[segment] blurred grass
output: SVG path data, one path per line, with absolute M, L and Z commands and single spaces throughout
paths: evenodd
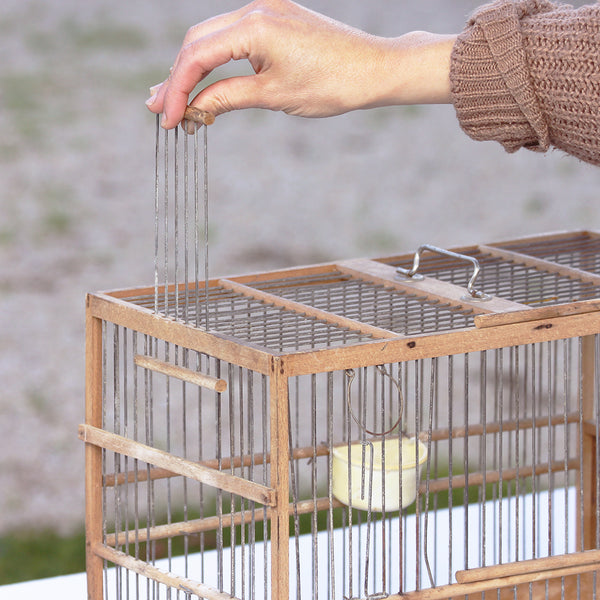
M 17 582 L 82 572 L 85 570 L 85 535 L 83 531 L 75 533 L 69 536 L 62 536 L 51 530 L 34 530 L 26 532 L 12 533 L 0 537 L 0 585 L 4 585 Z

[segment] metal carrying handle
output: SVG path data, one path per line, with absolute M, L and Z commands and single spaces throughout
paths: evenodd
M 475 289 L 474 285 L 481 269 L 479 262 L 476 258 L 427 244 L 424 244 L 419 247 L 414 256 L 412 268 L 406 269 L 398 266 L 396 270 L 399 275 L 409 279 L 418 280 L 424 279 L 422 275 L 417 273 L 420 263 L 421 256 L 425 250 L 444 256 L 468 262 L 473 265 L 473 273 L 467 284 L 467 289 L 469 296 L 463 297 L 463 299 L 485 301 L 492 297 L 479 290 Z

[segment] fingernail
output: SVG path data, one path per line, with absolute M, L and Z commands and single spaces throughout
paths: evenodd
M 161 122 L 161 125 L 164 129 L 166 125 L 168 118 L 167 120 L 167 116 L 164 112 L 163 115 Z
M 145 103 L 147 106 L 151 106 L 155 103 L 157 96 L 157 95 L 155 92 L 151 97 L 146 100 Z
M 161 88 L 162 84 L 159 84 L 149 87 L 150 95 L 155 96 L 159 90 Z

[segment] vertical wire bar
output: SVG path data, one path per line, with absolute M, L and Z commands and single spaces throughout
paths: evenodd
M 163 201 L 163 233 L 164 237 L 163 244 L 163 250 L 164 254 L 163 259 L 164 301 L 164 314 L 169 316 L 169 263 L 168 259 L 169 251 L 169 244 L 168 240 L 169 234 L 169 136 L 169 131 L 165 131 L 163 135 L 164 137 L 164 154 L 163 158 L 164 162 Z
M 438 357 L 432 360 L 432 368 L 435 373 L 435 385 L 433 393 L 434 403 L 434 408 L 433 427 L 437 429 L 440 425 L 440 384 L 439 369 L 440 361 Z M 430 450 L 433 451 L 434 460 L 433 465 L 433 479 L 437 479 L 440 475 L 440 452 L 439 450 L 441 441 L 436 443 Z M 435 526 L 434 528 L 436 540 L 438 531 L 438 521 L 442 518 L 439 512 L 439 493 L 435 492 L 433 505 Z M 438 579 L 440 571 L 440 560 L 436 551 L 434 557 L 434 581 Z
M 554 347 L 552 342 L 547 342 L 548 353 L 547 356 L 547 379 L 549 403 L 548 430 L 549 428 L 548 443 L 548 475 L 549 479 L 548 502 L 548 546 L 547 550 L 550 557 L 553 553 L 553 534 L 552 530 L 553 514 L 553 501 L 554 483 L 552 471 L 550 466 L 554 457 L 552 450 L 554 446 L 554 428 L 551 423 L 551 418 L 554 414 L 555 402 L 555 392 L 553 376 L 554 371 L 552 362 L 553 354 L 552 350 Z
M 453 432 L 454 424 L 453 391 L 454 367 L 453 356 L 448 356 L 447 360 L 448 370 L 448 387 L 447 389 L 448 399 L 448 487 L 448 566 L 447 581 L 451 581 L 453 570 L 453 469 Z
M 183 183 L 184 191 L 183 195 L 184 211 L 184 260 L 183 271 L 184 293 L 184 300 L 183 319 L 187 324 L 189 321 L 189 142 L 189 135 L 183 135 L 183 142 L 184 163 L 183 170 Z
M 431 588 L 435 587 L 435 578 L 432 570 L 429 552 L 429 521 L 430 513 L 429 509 L 430 499 L 430 492 L 429 485 L 431 478 L 432 440 L 434 405 L 435 396 L 434 391 L 436 387 L 437 373 L 437 358 L 431 359 L 429 404 L 427 438 L 426 482 L 424 520 L 424 558 Z M 417 449 L 416 465 L 417 473 L 419 473 L 419 458 Z
M 122 370 L 123 374 L 122 395 L 123 431 L 123 435 L 128 438 L 129 437 L 128 384 L 128 330 L 123 327 L 122 346 Z M 123 484 L 124 496 L 124 508 L 123 515 L 124 531 L 129 534 L 129 486 L 128 482 L 129 470 L 129 457 L 123 454 L 123 469 L 125 476 L 125 483 Z M 125 586 L 127 598 L 129 598 L 129 590 L 130 572 L 127 568 L 125 571 Z M 129 555 L 129 535 L 125 535 L 125 553 Z
M 463 489 L 463 505 L 464 551 L 464 568 L 467 569 L 469 565 L 469 521 L 468 517 L 469 495 L 469 423 L 470 419 L 469 408 L 470 404 L 469 387 L 469 355 L 465 353 L 463 366 L 464 376 L 464 401 L 463 406 L 465 431 L 463 441 L 463 468 L 465 481 L 465 485 Z
M 154 312 L 158 314 L 159 288 L 159 157 L 160 135 L 161 128 L 160 125 L 160 117 L 157 113 L 155 128 L 155 175 L 154 198 L 154 286 Z
M 521 490 L 520 484 L 521 474 L 521 467 L 520 440 L 521 436 L 520 429 L 521 402 L 520 385 L 520 374 L 519 347 L 511 349 L 514 354 L 515 388 L 514 400 L 515 404 L 515 419 L 516 423 L 515 432 L 515 466 L 516 470 L 515 487 L 515 556 L 514 560 L 518 562 L 521 558 L 520 547 L 521 540 L 520 539 L 520 512 Z
M 509 479 L 505 484 L 506 494 L 505 502 L 506 510 L 506 530 L 507 534 L 506 555 L 507 562 L 512 562 L 514 553 L 514 540 L 513 489 L 514 482 Z M 506 349 L 508 366 L 506 368 L 508 375 L 508 392 L 506 395 L 506 417 L 509 422 L 514 419 L 514 399 L 515 383 L 514 360 L 514 347 L 510 347 Z M 506 432 L 506 444 L 507 452 L 506 463 L 508 467 L 512 466 L 514 462 L 513 451 L 513 431 Z
M 483 476 L 482 485 L 479 495 L 480 497 L 480 537 L 481 541 L 480 552 L 480 566 L 487 566 L 487 357 L 488 355 L 485 349 L 480 356 L 480 419 L 482 426 L 482 434 L 480 438 L 479 451 L 480 470 Z
M 184 458 L 188 459 L 188 432 L 187 428 L 188 414 L 188 387 L 185 381 L 181 381 L 181 411 L 182 430 L 181 435 L 182 453 Z M 182 477 L 183 517 L 185 522 L 189 520 L 188 500 L 188 477 Z M 189 536 L 183 536 L 183 547 L 185 569 L 184 573 L 185 577 L 189 577 L 189 566 L 188 562 L 189 556 Z M 186 348 L 182 348 L 182 363 L 185 368 L 189 368 L 189 350 Z M 186 312 L 185 317 L 187 321 L 187 296 L 186 299 Z M 187 294 L 187 280 L 186 282 L 186 296 Z M 187 255 L 187 245 L 186 247 L 186 257 Z
M 522 347 L 523 357 L 522 361 L 523 365 L 521 378 L 523 383 L 522 398 L 522 414 L 525 419 L 530 418 L 533 424 L 535 421 L 535 416 L 532 412 L 530 404 L 531 399 L 529 385 L 528 373 L 530 372 L 529 357 L 530 346 L 526 345 Z M 530 545 L 530 540 L 527 530 L 529 518 L 522 518 L 521 536 L 523 541 L 523 556 L 526 558 L 531 558 Z M 521 461 L 523 465 L 528 465 L 528 460 L 529 438 L 531 434 L 531 429 L 525 429 L 522 434 L 521 455 Z M 523 513 L 531 519 L 531 515 L 525 511 L 526 505 L 526 499 L 531 497 L 531 492 L 526 478 L 522 481 L 523 509 Z
M 106 429 L 107 425 L 107 399 L 108 379 L 107 375 L 108 357 L 108 334 L 106 321 L 102 321 L 101 325 L 102 331 L 101 335 L 102 339 L 101 350 L 102 355 L 101 359 L 102 363 L 102 411 L 101 422 L 102 429 Z M 108 526 L 108 497 L 107 488 L 103 482 L 102 489 L 102 541 L 106 541 Z M 107 451 L 103 447 L 102 452 L 102 474 L 104 478 L 107 473 Z M 103 572 L 104 576 L 104 590 L 108 591 L 107 564 L 105 559 Z
M 140 559 L 140 544 L 139 540 L 140 520 L 139 460 L 135 458 L 133 462 L 134 486 L 134 528 L 135 533 L 134 546 L 134 555 L 136 559 Z M 139 441 L 139 393 L 138 370 L 134 365 L 133 370 L 133 438 L 136 442 Z M 138 332 L 134 331 L 132 334 L 133 352 L 135 356 L 139 353 L 139 345 Z M 135 580 L 136 598 L 140 597 L 140 575 L 136 573 Z
M 198 134 L 194 135 L 193 160 L 193 178 L 194 182 L 193 186 L 194 200 L 194 265 L 195 309 L 195 324 L 198 328 L 201 322 L 200 315 L 199 291 L 200 271 L 200 254 L 199 247 L 200 243 L 199 238 L 200 217 L 199 196 L 199 149 Z
M 144 419 L 144 440 L 147 445 L 150 445 L 150 399 L 149 384 L 150 370 L 144 370 L 143 376 L 144 380 L 143 421 Z M 146 512 L 145 516 L 146 530 L 146 540 L 150 539 L 151 520 L 150 516 L 151 494 L 153 483 L 151 479 L 150 465 L 146 463 L 146 471 L 145 476 L 146 482 Z M 146 334 L 144 337 L 145 352 L 150 355 L 153 351 L 150 337 Z M 145 547 L 145 556 L 146 562 L 150 562 L 150 550 L 153 544 L 147 541 Z M 146 594 L 150 599 L 150 580 L 146 577 Z
M 204 395 L 202 386 L 197 386 L 197 391 L 196 395 L 197 401 L 197 439 L 198 449 L 197 454 L 199 462 L 202 462 L 204 455 L 204 431 L 203 427 L 204 419 L 203 411 L 204 401 Z M 201 580 L 205 582 L 205 535 L 202 531 L 199 536 L 200 568 Z M 204 485 L 198 481 L 198 490 L 199 518 L 203 519 L 205 515 L 205 508 Z M 203 355 L 196 351 L 196 360 L 197 370 L 201 371 L 202 367 Z M 210 374 L 210 360 L 208 356 L 205 359 L 206 365 L 205 372 Z
M 209 328 L 209 195 L 208 172 L 208 126 L 203 126 L 204 138 L 204 151 L 203 155 L 204 159 L 203 163 L 204 165 L 204 222 L 205 262 L 204 267 L 205 289 L 205 326 L 207 331 Z
M 390 364 L 391 377 L 389 379 L 389 392 L 388 411 L 390 416 L 397 414 L 401 417 L 401 408 L 403 405 L 399 395 L 401 382 L 399 378 L 399 374 L 394 375 L 394 370 L 397 370 L 398 365 Z M 389 542 L 386 542 L 386 546 L 388 559 L 387 566 L 388 580 L 386 589 L 393 590 L 394 564 L 394 550 L 391 542 L 393 538 L 393 529 L 396 518 L 390 513 L 387 523 L 387 530 L 389 533 Z M 402 423 L 399 423 L 398 430 L 398 438 L 402 439 Z M 396 382 L 394 387 L 392 377 L 394 377 Z M 401 468 L 398 472 L 402 473 Z M 401 515 L 402 509 L 399 510 Z
M 496 391 L 497 397 L 496 401 L 498 409 L 499 419 L 498 448 L 498 469 L 499 473 L 498 492 L 498 509 L 499 507 L 498 519 L 499 539 L 498 537 L 499 549 L 499 564 L 506 562 L 504 554 L 505 549 L 504 540 L 504 483 L 503 479 L 504 459 L 504 369 L 503 350 L 501 349 L 496 352 L 496 381 L 497 387 Z
M 251 458 L 249 467 L 248 476 L 250 481 L 255 481 L 255 416 L 254 393 L 254 372 L 248 369 L 247 374 L 248 414 L 248 427 L 249 453 Z M 250 527 L 250 563 L 249 567 L 250 581 L 250 596 L 251 600 L 255 600 L 256 596 L 256 586 L 255 582 L 256 570 L 256 520 L 255 516 L 256 504 L 253 500 L 249 502 L 249 508 L 251 516 Z
M 318 520 L 317 501 L 318 497 L 317 480 L 317 409 L 316 404 L 317 400 L 316 385 L 316 375 L 312 373 L 311 378 L 311 442 L 313 454 L 311 464 L 311 486 L 313 505 L 311 530 L 312 540 L 313 581 L 312 584 L 312 599 L 318 600 L 318 583 L 319 579 L 318 558 L 319 549 L 317 536 L 318 528 Z
M 407 406 L 403 401 L 406 397 L 406 381 L 403 375 L 403 369 L 406 363 L 398 364 L 398 402 L 403 404 L 400 408 L 402 418 L 399 425 L 398 440 L 398 469 L 401 474 L 403 471 L 403 463 L 402 440 L 406 426 L 407 418 L 406 410 Z M 404 563 L 403 545 L 404 529 L 403 511 L 400 509 L 398 517 L 398 534 L 397 557 L 398 591 L 401 595 L 405 588 L 404 582 L 406 574 L 406 569 Z M 403 492 L 402 477 L 399 477 L 397 489 L 399 504 L 402 508 L 403 502 Z
M 327 459 L 328 491 L 328 533 L 329 555 L 329 564 L 330 566 L 328 575 L 330 579 L 329 586 L 329 600 L 334 600 L 336 597 L 336 573 L 335 569 L 334 534 L 334 524 L 333 495 L 332 491 L 333 483 L 332 479 L 333 461 L 334 416 L 334 388 L 333 373 L 327 373 L 327 445 L 329 450 Z
M 490 560 L 494 564 L 498 564 L 498 505 L 497 482 L 492 482 L 491 487 L 490 509 L 492 513 L 491 523 L 492 551 L 492 556 L 488 558 L 488 564 Z M 499 419 L 498 415 L 497 394 L 498 381 L 497 358 L 498 350 L 494 350 L 491 355 L 490 366 L 489 370 L 491 375 L 493 389 L 491 393 L 492 397 L 493 415 L 493 420 L 496 424 Z M 492 470 L 498 470 L 498 432 L 492 433 L 492 454 L 491 463 Z
M 246 599 L 246 550 L 246 501 L 242 495 L 240 498 L 240 511 L 241 515 L 240 530 L 241 572 L 242 600 Z M 240 438 L 239 445 L 240 457 L 246 456 L 246 437 L 244 429 L 244 424 L 246 420 L 246 411 L 244 405 L 244 380 L 242 367 L 238 367 L 238 385 L 239 426 Z M 240 462 L 240 477 L 246 477 L 243 458 Z
M 180 166 L 179 153 L 179 128 L 174 128 L 174 135 L 173 153 L 174 159 L 174 171 L 173 180 L 174 194 L 173 203 L 174 215 L 173 219 L 174 223 L 174 258 L 173 281 L 174 291 L 175 313 L 175 320 L 180 318 L 179 278 L 180 272 L 179 248 L 180 244 L 179 234 L 180 224 L 179 208 L 180 200 L 180 189 L 179 170 Z
M 369 550 L 368 543 L 370 539 L 370 510 L 367 514 L 366 531 L 362 526 L 363 511 L 358 512 L 358 524 L 359 538 L 358 542 L 359 556 L 359 569 L 358 574 L 363 573 L 363 589 L 365 589 L 368 576 L 368 566 Z M 366 425 L 367 411 L 367 399 L 368 369 L 362 366 L 359 370 L 359 409 L 361 416 L 361 423 Z M 364 466 L 366 463 L 366 432 L 364 427 L 360 427 L 360 438 L 362 443 L 362 464 L 360 489 L 366 494 L 365 471 Z M 363 533 L 366 533 L 365 538 L 365 543 L 363 546 L 362 539 Z
M 216 497 L 216 509 L 218 521 L 217 542 L 217 568 L 218 590 L 224 592 L 224 553 L 223 544 L 224 546 L 223 531 L 224 526 L 223 517 L 223 493 L 221 489 L 217 488 Z M 219 394 L 215 392 L 215 410 L 217 418 L 216 455 L 219 470 L 222 470 L 222 454 L 223 434 L 222 429 L 223 423 L 222 407 Z M 216 376 L 218 379 L 221 375 L 221 361 L 217 359 L 216 368 Z M 231 380 L 228 384 L 229 393 L 231 394 Z
M 166 375 L 165 410 L 166 444 L 166 452 L 172 453 L 171 440 L 171 384 L 170 377 Z M 167 521 L 168 526 L 172 523 L 172 477 L 167 477 L 166 481 L 167 497 L 166 499 Z M 172 537 L 167 537 L 167 558 L 169 572 L 172 567 Z M 169 363 L 170 357 L 170 343 L 165 342 L 165 361 Z M 172 589 L 169 585 L 167 588 L 167 599 L 171 599 L 171 593 Z M 174 354 L 176 355 L 178 347 L 174 346 Z
M 243 371 L 242 367 L 237 367 L 238 379 L 238 399 L 239 421 L 239 438 L 240 471 L 239 475 L 243 478 L 245 477 L 244 468 L 244 462 L 243 458 L 246 454 L 246 438 L 244 430 L 244 425 L 246 418 L 246 412 L 244 409 L 244 386 Z M 241 571 L 241 599 L 245 600 L 246 594 L 246 524 L 245 520 L 246 506 L 246 501 L 241 495 L 239 500 L 241 517 L 240 530 Z
M 590 530 L 591 523 L 587 523 L 588 531 L 584 532 L 585 522 L 584 513 L 585 509 L 584 492 L 590 485 L 590 493 L 594 477 L 590 470 L 584 467 L 584 419 L 590 428 L 594 417 L 594 404 L 590 407 L 587 402 L 587 411 L 584 412 L 584 397 L 595 403 L 594 391 L 590 391 L 585 388 L 591 384 L 593 389 L 594 383 L 586 380 L 590 374 L 588 370 L 589 366 L 588 360 L 589 352 L 594 350 L 595 345 L 589 343 L 589 338 L 578 338 L 577 357 L 577 394 L 576 398 L 578 415 L 577 434 L 576 446 L 579 458 L 579 471 L 575 477 L 575 494 L 574 507 L 576 511 L 574 552 L 582 551 L 585 546 L 583 539 L 584 535 L 588 535 L 589 545 L 593 544 L 593 538 L 594 532 Z M 577 575 L 576 593 L 579 600 L 582 596 L 582 582 L 584 578 L 592 584 L 592 599 L 596 599 L 596 572 L 585 575 Z M 594 456 L 592 460 L 596 460 L 597 449 L 594 449 Z M 592 510 L 591 501 L 586 509 Z M 597 435 L 594 441 L 594 446 L 597 446 Z M 594 373 L 597 366 L 594 361 Z M 570 487 L 569 480 L 566 487 Z
M 531 368 L 530 366 L 531 378 L 532 412 L 533 422 L 531 440 L 532 465 L 538 464 L 539 460 L 538 448 L 541 435 L 541 431 L 538 431 L 537 422 L 539 408 L 538 395 L 539 386 L 538 383 L 538 371 L 539 367 L 538 354 L 536 354 L 536 348 L 539 351 L 537 344 L 531 347 Z M 539 546 L 538 505 L 538 500 L 539 496 L 538 489 L 539 476 L 534 472 L 532 476 L 532 515 L 531 524 L 532 550 L 531 552 L 532 558 L 538 558 L 539 550 Z
M 301 599 L 301 575 L 302 571 L 301 566 L 300 533 L 300 525 L 298 509 L 299 489 L 299 482 L 296 462 L 293 458 L 290 462 L 290 473 L 293 511 L 294 533 L 296 571 L 297 575 L 296 582 L 296 595 L 297 599 Z M 288 408 L 290 415 L 295 414 L 295 428 L 292 424 L 292 418 L 288 422 L 290 456 L 293 456 L 293 448 L 300 443 L 299 438 L 299 429 L 298 421 L 299 415 L 296 409 L 293 413 L 289 405 L 292 399 L 292 390 L 294 390 L 294 405 L 298 408 L 299 400 L 299 377 L 295 376 L 294 386 L 290 386 L 290 392 L 288 400 Z
M 563 427 L 564 431 L 563 436 L 563 445 L 564 495 L 564 524 L 565 546 L 562 552 L 567 553 L 569 550 L 569 471 L 568 467 L 569 451 L 569 434 L 568 413 L 570 405 L 569 399 L 570 397 L 570 375 L 572 366 L 571 363 L 571 339 L 563 340 L 563 349 L 564 353 L 563 360 L 563 395 L 564 399 L 563 404 Z
M 600 460 L 600 402 L 598 384 L 600 380 L 600 367 L 598 358 L 600 354 L 600 335 L 594 336 L 594 358 L 593 362 L 594 366 L 593 399 L 592 401 L 595 408 L 595 460 L 596 468 L 595 481 L 589 483 L 590 486 L 595 483 L 596 490 L 595 497 L 596 506 L 595 507 L 595 549 L 600 548 L 600 477 L 597 471 Z M 596 600 L 597 594 L 596 592 L 598 583 L 598 575 L 595 571 L 592 576 L 593 592 L 593 600 Z
M 121 434 L 120 411 L 120 397 L 119 330 L 119 326 L 113 324 L 113 353 L 112 357 L 113 387 L 113 432 L 117 434 Z M 113 486 L 114 518 L 115 542 L 115 549 L 119 549 L 118 542 L 118 535 L 121 531 L 121 506 L 118 486 Z M 118 600 L 122 597 L 123 568 L 119 566 L 115 568 L 115 578 Z M 120 461 L 118 452 L 113 452 L 113 472 L 116 480 L 120 472 Z
M 233 365 L 228 364 L 228 381 L 229 379 L 228 389 L 230 389 L 229 398 L 229 410 L 228 414 L 229 420 L 229 444 L 230 472 L 232 476 L 234 474 L 235 438 L 236 438 L 235 425 L 235 410 L 234 406 L 235 388 L 233 369 Z M 236 540 L 235 517 L 235 497 L 233 493 L 230 493 L 230 555 L 230 586 L 232 596 L 236 596 L 236 582 L 235 578 L 236 568 L 236 559 L 235 554 Z
M 418 475 L 419 471 L 417 470 L 416 486 L 417 492 L 415 507 L 415 555 L 417 557 L 415 568 L 415 589 L 420 590 L 422 586 L 422 580 L 421 563 L 420 558 L 422 554 L 423 543 L 422 542 L 422 529 L 421 522 L 422 518 L 421 511 L 422 498 L 419 492 L 419 479 Z M 422 361 L 414 361 L 414 396 L 415 400 L 414 407 L 414 434 L 417 439 L 420 432 L 421 408 L 423 401 L 421 371 Z M 418 456 L 415 458 L 418 464 Z
M 528 387 L 525 397 L 530 399 L 531 408 L 530 413 L 532 424 L 530 436 L 531 465 L 537 465 L 536 443 L 537 431 L 537 417 L 538 419 L 536 396 L 536 362 L 535 345 L 529 345 L 525 347 L 525 353 L 524 380 Z M 524 537 L 530 537 L 530 549 L 527 556 L 531 558 L 537 558 L 537 531 L 538 527 L 537 496 L 537 483 L 538 479 L 534 470 L 531 477 L 531 489 L 530 493 L 531 501 L 531 514 L 529 515 L 531 524 L 530 532 L 530 536 L 527 536 L 526 524 L 524 522 Z M 528 587 L 530 596 L 533 594 L 533 583 L 529 583 Z M 524 455 L 527 455 L 527 449 L 524 443 Z M 530 378 L 526 375 L 530 373 Z
M 408 557 L 408 546 L 409 542 L 406 534 L 407 530 L 408 516 L 406 514 L 401 520 L 401 525 L 399 539 L 399 561 L 402 566 L 402 571 L 403 575 L 402 582 L 402 590 L 405 590 L 408 585 L 409 578 L 408 570 L 404 568 L 404 562 L 407 555 Z M 409 363 L 402 363 L 404 376 L 403 379 L 404 383 L 403 388 L 404 398 L 408 398 L 409 382 Z M 400 439 L 400 465 L 402 466 L 403 462 L 402 445 Z M 406 414 L 404 418 L 405 426 L 408 426 L 409 420 L 408 414 Z M 419 398 L 415 398 L 412 409 L 415 410 L 415 406 Z M 402 493 L 401 495 L 401 502 L 402 500 Z
M 380 593 L 386 594 L 386 531 L 385 527 L 386 513 L 386 487 L 385 483 L 386 463 L 386 434 L 381 437 L 382 448 L 381 465 L 382 497 L 382 510 L 380 522 L 381 540 L 378 544 L 377 537 L 378 528 L 374 527 L 374 535 L 373 570 L 374 574 L 373 579 L 375 585 L 376 582 L 376 574 L 380 569 L 381 573 L 382 588 Z M 381 418 L 379 431 L 385 431 L 387 427 L 385 405 L 385 386 L 386 382 L 383 374 L 379 377 L 378 374 L 379 370 L 374 370 L 374 382 L 379 378 L 380 380 L 379 386 L 380 390 L 378 403 L 376 394 L 373 402 L 374 408 L 380 403 L 380 407 Z M 381 555 L 376 551 L 377 547 L 381 547 Z M 382 567 L 377 567 L 379 561 Z M 387 383 L 391 385 L 391 378 Z M 372 495 L 373 490 L 369 491 Z
M 263 470 L 263 484 L 267 486 L 269 482 L 268 475 L 269 471 L 266 467 L 267 463 L 267 449 L 269 446 L 269 442 L 266 423 L 269 423 L 268 406 L 268 392 L 270 385 L 266 375 L 262 375 L 261 378 L 262 387 L 261 391 L 262 405 L 262 438 L 263 454 L 262 458 Z M 263 580 L 264 600 L 268 600 L 268 575 L 269 571 L 268 564 L 269 554 L 268 550 L 269 534 L 269 522 L 267 518 L 268 513 L 266 505 L 263 505 L 263 566 Z
M 347 444 L 347 454 L 348 464 L 347 468 L 348 490 L 348 498 L 352 498 L 351 458 L 352 423 L 350 416 L 350 412 L 347 407 L 350 400 L 350 383 L 346 384 L 346 379 L 348 376 L 348 372 L 344 372 L 342 389 L 343 401 L 344 437 Z M 353 597 L 354 548 L 353 523 L 353 510 L 350 503 L 347 513 L 348 547 L 348 562 L 347 581 L 344 577 L 344 594 L 351 598 Z
M 575 508 L 577 512 L 577 518 L 575 524 L 575 542 L 574 547 L 576 552 L 581 549 L 577 542 L 583 540 L 584 526 L 583 516 L 584 512 L 583 494 L 585 489 L 592 485 L 592 481 L 585 481 L 587 474 L 584 465 L 583 453 L 584 443 L 583 416 L 584 394 L 585 387 L 588 383 L 584 374 L 587 370 L 587 354 L 593 347 L 589 342 L 589 337 L 586 344 L 583 338 L 578 338 L 577 355 L 578 360 L 577 381 L 578 386 L 576 400 L 578 413 L 577 436 L 577 448 L 579 459 L 579 473 L 575 478 L 576 491 L 575 496 Z M 577 598 L 581 598 L 581 592 L 582 576 L 577 576 Z M 595 597 L 595 578 L 593 573 L 587 576 L 592 578 L 593 589 L 592 596 Z M 588 408 L 586 415 L 590 422 L 593 417 L 593 409 Z M 593 400 L 594 396 L 587 391 L 587 396 Z M 588 532 L 591 541 L 592 532 Z

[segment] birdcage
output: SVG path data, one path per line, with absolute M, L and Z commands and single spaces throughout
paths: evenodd
M 151 288 L 92 294 L 87 299 L 87 411 L 79 436 L 86 442 L 88 586 L 90 598 L 384 598 L 436 599 L 466 597 L 593 598 L 600 556 L 598 514 L 598 357 L 600 350 L 600 235 L 577 231 L 446 251 L 426 245 L 413 255 L 371 260 L 362 259 L 208 281 L 207 287 L 188 282 Z
M 207 137 L 204 127 L 204 162 L 198 135 L 160 138 L 157 126 L 155 228 L 155 279 L 153 287 L 88 294 L 86 320 L 86 417 L 78 432 L 86 447 L 86 518 L 88 599 L 93 600 L 192 598 L 253 600 L 507 598 L 595 598 L 600 557 L 600 492 L 597 472 L 600 425 L 600 234 L 585 231 L 548 234 L 512 241 L 444 250 L 427 244 L 404 256 L 350 260 L 225 278 L 208 277 Z M 201 273 L 202 222 L 204 218 L 204 278 Z

